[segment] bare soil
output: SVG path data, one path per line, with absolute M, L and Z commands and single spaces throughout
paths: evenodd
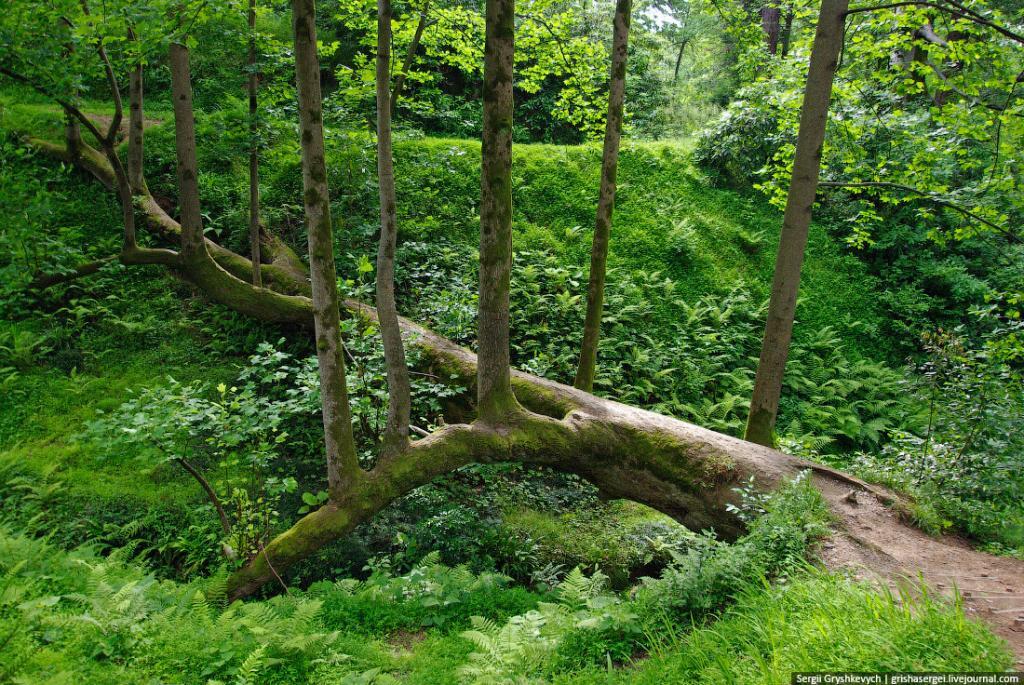
M 848 499 L 842 491 L 851 489 L 837 482 L 818 482 L 840 523 L 836 534 L 823 545 L 822 556 L 825 563 L 832 570 L 849 570 L 857 577 L 882 581 L 892 586 L 915 586 L 923 579 L 929 588 L 951 598 L 956 591 L 962 596 L 964 609 L 968 615 L 982 620 L 1007 641 L 1016 656 L 1018 669 L 1024 666 L 1024 561 L 979 552 L 963 539 L 953 536 L 932 537 L 903 521 L 898 512 L 884 505 L 870 493 L 858 491 L 854 497 Z

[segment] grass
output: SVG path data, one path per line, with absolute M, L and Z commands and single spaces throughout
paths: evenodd
M 478 683 L 463 673 L 474 647 L 461 633 L 471 612 L 502 619 L 535 607 L 538 599 L 501 581 L 428 564 L 406 576 L 381 578 L 369 584 L 323 584 L 308 591 L 226 608 L 217 600 L 222 577 L 188 584 L 152 581 L 135 565 L 100 559 L 87 549 L 65 552 L 0 526 L 0 642 L 6 645 L 0 657 L 0 675 L 37 683 L 68 682 L 72 675 L 89 683 L 206 682 L 313 683 Z M 649 655 L 610 669 L 595 666 L 581 671 L 530 675 L 523 673 L 485 682 L 551 682 L 566 685 L 679 682 L 784 685 L 793 671 L 830 670 L 885 671 L 1000 671 L 1012 664 L 1004 644 L 980 624 L 964 617 L 961 607 L 923 593 L 894 596 L 863 583 L 815 571 L 803 571 L 777 587 L 752 582 L 740 590 L 736 603 L 716 621 L 690 630 L 656 615 L 644 624 L 644 638 L 651 647 Z M 439 627 L 422 626 L 424 619 L 441 609 L 423 599 L 435 596 L 459 597 L 450 621 Z M 387 624 L 338 608 L 372 604 L 395 619 Z
M 958 603 L 952 605 L 927 593 L 896 595 L 869 585 L 818 572 L 810 572 L 778 587 L 751 584 L 720 620 L 686 634 L 669 634 L 664 644 L 657 647 L 652 658 L 639 662 L 633 670 L 576 674 L 554 680 L 561 684 L 635 683 L 639 685 L 681 682 L 700 684 L 739 683 L 754 685 L 787 685 L 793 671 L 1001 671 L 1010 667 L 1012 660 L 1004 644 L 979 623 L 965 618 Z

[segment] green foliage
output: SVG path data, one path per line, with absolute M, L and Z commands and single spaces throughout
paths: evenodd
M 0 530 L 0 576 L 5 584 L 0 632 L 4 641 L 13 630 L 19 642 L 17 651 L 3 650 L 3 676 L 40 683 L 42 678 L 73 674 L 94 683 L 137 682 L 150 679 L 173 679 L 178 682 L 280 683 L 303 681 L 321 664 L 340 657 L 331 647 L 339 634 L 323 630 L 320 617 L 321 602 L 303 597 L 284 597 L 265 603 L 223 605 L 225 575 L 185 586 L 158 581 L 115 559 L 100 560 L 88 548 L 65 554 L 38 540 L 20 537 L 5 529 Z
M 1024 483 L 1021 466 L 1022 437 L 1017 429 L 1024 393 L 1019 370 L 998 355 L 999 343 L 1014 327 L 1012 323 L 1006 328 L 997 328 L 984 347 L 969 349 L 958 332 L 937 330 L 922 341 L 928 355 L 919 367 L 920 379 L 917 391 L 930 410 L 927 428 L 920 437 L 902 432 L 878 454 L 859 454 L 852 466 L 871 477 L 916 494 L 918 499 L 917 514 L 923 526 L 935 534 L 953 527 L 983 542 L 995 543 L 1009 550 L 1024 550 L 1024 511 L 1019 500 Z
M 614 392 L 618 400 L 677 416 L 711 428 L 735 434 L 742 433 L 762 333 L 764 309 L 746 289 L 736 288 L 724 295 L 707 295 L 692 303 L 678 300 L 679 284 L 659 272 L 631 273 L 611 269 L 605 292 L 606 307 L 595 386 L 602 392 Z M 821 447 L 835 442 L 835 449 L 881 444 L 885 432 L 900 426 L 917 428 L 920 424 L 918 407 L 907 402 L 902 374 L 848 352 L 836 329 L 826 326 L 795 341 L 787 368 L 780 432 L 796 441 Z M 544 377 L 570 382 L 575 372 L 582 325 L 581 289 L 586 277 L 582 268 L 569 267 L 555 253 L 520 249 L 512 270 L 512 351 L 517 367 Z M 408 302 L 419 319 L 428 320 L 442 334 L 470 343 L 475 329 L 475 279 L 466 267 L 469 251 L 448 246 L 436 251 L 419 244 L 405 244 L 402 260 L 415 264 L 412 287 L 404 280 L 401 291 L 414 293 Z M 656 303 L 668 301 L 671 314 L 667 319 Z
M 403 575 L 395 575 L 383 568 L 377 569 L 364 581 L 345 579 L 334 583 L 322 582 L 310 585 L 309 594 L 323 599 L 323 614 L 326 624 L 347 630 L 372 634 L 434 627 L 449 630 L 466 626 L 470 616 L 478 615 L 499 618 L 533 607 L 537 600 L 537 596 L 521 588 L 509 587 L 510 578 L 496 573 L 473 574 L 464 566 L 449 567 L 439 563 L 439 554 L 435 552 L 428 555 Z
M 888 672 L 903 671 L 1002 670 L 1012 661 L 1007 649 L 978 622 L 965 617 L 958 602 L 952 605 L 926 591 L 895 594 L 890 590 L 813 571 L 773 588 L 756 581 L 738 593 L 736 603 L 716 622 L 688 633 L 664 632 L 660 643 L 652 649 L 652 657 L 628 670 L 613 672 L 602 669 L 553 680 L 560 684 L 590 685 L 620 683 L 651 685 L 668 682 L 711 683 L 738 682 L 762 685 L 783 685 L 791 681 L 791 672 L 811 670 Z
M 749 532 L 733 544 L 724 543 L 707 534 L 692 539 L 679 550 L 671 550 L 674 561 L 657 580 L 647 580 L 638 593 L 637 602 L 649 612 L 666 612 L 676 619 L 694 620 L 719 611 L 730 603 L 739 589 L 762 578 L 791 574 L 803 567 L 810 545 L 827 533 L 829 516 L 823 500 L 810 484 L 805 474 L 770 497 L 753 499 L 749 488 L 742 489 L 744 518 L 749 521 Z

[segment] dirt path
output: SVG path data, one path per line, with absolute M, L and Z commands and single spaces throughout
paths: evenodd
M 905 582 L 916 583 L 921 575 L 930 588 L 951 597 L 955 586 L 963 596 L 965 612 L 986 622 L 1009 643 L 1016 656 L 1018 668 L 1024 667 L 1024 561 L 982 553 L 974 549 L 965 540 L 950 536 L 933 538 L 901 521 L 897 513 L 883 505 L 869 493 L 859 492 L 853 502 L 843 498 L 849 488 L 840 483 L 824 482 L 819 484 L 830 501 L 835 514 L 840 517 L 840 530 L 825 544 L 822 557 L 830 569 L 850 569 L 859 577 L 880 579 L 891 584 Z

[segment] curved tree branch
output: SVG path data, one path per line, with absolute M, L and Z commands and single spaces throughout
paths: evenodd
M 945 0 L 945 2 L 935 2 L 928 0 L 901 0 L 903 1 L 872 5 L 866 5 L 851 7 L 845 13 L 845 17 L 857 13 L 871 12 L 908 6 L 919 7 L 930 7 L 971 21 L 975 23 L 992 29 L 1004 36 L 1024 46 L 1024 37 L 1007 28 L 988 19 L 979 13 L 953 0 Z
M 916 195 L 937 205 L 951 209 L 998 232 L 1014 243 L 1020 243 L 1021 239 L 1011 229 L 993 222 L 960 205 L 945 199 L 933 193 L 899 183 L 875 181 L 876 182 L 821 182 L 818 186 L 825 187 L 858 188 L 885 188 L 902 191 Z

